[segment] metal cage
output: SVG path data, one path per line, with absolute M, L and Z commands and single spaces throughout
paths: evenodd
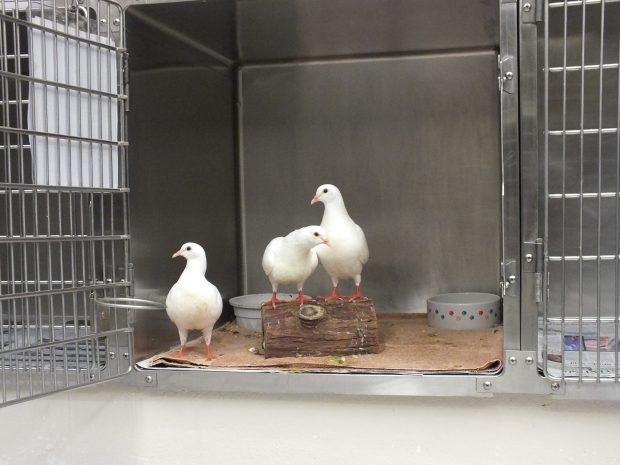
M 117 3 L 101 0 L 84 6 L 70 0 L 20 1 L 0 0 L 0 313 L 2 328 L 0 335 L 0 406 L 49 393 L 118 377 L 131 369 L 131 327 L 127 311 L 94 306 L 96 296 L 126 296 L 130 287 L 126 125 L 125 57 L 122 9 Z
M 435 376 L 298 374 L 236 370 L 180 371 L 136 371 L 130 381 L 142 386 L 212 390 L 417 395 L 487 395 L 495 393 L 569 393 L 576 396 L 618 397 L 620 284 L 620 2 L 609 0 L 500 0 L 465 8 L 475 25 L 498 24 L 497 31 L 474 27 L 464 34 L 473 42 L 444 45 L 494 59 L 498 51 L 500 103 L 496 153 L 501 159 L 501 290 L 503 294 L 506 366 L 498 376 L 458 375 Z M 120 5 L 107 0 L 0 0 L 0 345 L 1 406 L 49 393 L 120 377 L 133 367 L 132 311 L 141 306 L 123 302 L 134 293 L 129 241 L 127 130 L 128 90 L 124 13 Z M 387 41 L 383 49 L 364 51 L 366 36 L 357 36 L 358 30 L 335 27 L 352 23 L 350 5 L 363 10 L 356 18 L 374 25 L 374 7 L 391 12 L 381 20 L 387 32 L 399 17 L 417 18 L 420 28 L 429 21 L 417 11 L 421 4 L 437 12 L 450 11 L 457 2 L 399 2 L 402 13 L 389 2 L 342 2 L 304 2 L 306 10 L 288 9 L 282 2 L 188 2 L 157 6 L 149 17 L 143 4 L 127 13 L 134 41 L 134 117 L 142 120 L 132 127 L 137 156 L 132 160 L 134 171 L 134 235 L 149 238 L 149 248 L 181 229 L 154 231 L 151 209 L 176 208 L 176 199 L 150 190 L 147 181 L 168 180 L 174 159 L 159 155 L 178 148 L 179 140 L 197 151 L 182 151 L 188 158 L 200 156 L 208 143 L 210 156 L 201 158 L 204 166 L 227 164 L 211 196 L 227 199 L 226 212 L 209 210 L 227 223 L 218 243 L 229 293 L 248 284 L 246 228 L 260 229 L 260 214 L 247 223 L 246 211 L 261 212 L 262 204 L 236 203 L 249 197 L 244 173 L 257 172 L 256 157 L 242 155 L 261 145 L 235 132 L 246 122 L 265 123 L 264 109 L 278 101 L 250 100 L 251 94 L 239 92 L 252 75 L 269 76 L 289 61 L 310 72 L 331 55 L 353 66 L 355 59 L 379 53 L 386 68 L 413 51 L 427 58 L 446 50 L 437 44 L 453 29 L 450 20 L 417 36 L 408 22 L 400 30 L 406 41 Z M 208 102 L 211 112 L 188 113 L 185 104 L 165 98 L 166 111 L 199 115 L 206 124 L 182 138 L 175 133 L 174 145 L 151 144 L 154 122 L 142 116 L 163 103 L 146 96 L 164 95 L 171 82 L 167 73 L 148 74 L 163 63 L 171 64 L 196 88 L 207 89 L 199 102 Z M 137 289 L 150 299 L 167 286 L 169 277 L 153 264 L 156 258 L 144 247 L 136 247 Z M 330 48 L 332 40 L 323 40 L 322 6 L 334 4 L 332 30 L 346 48 Z M 303 15 L 313 19 L 300 28 L 276 28 L 277 20 L 290 26 Z M 195 97 L 185 86 L 174 86 L 192 103 Z M 271 37 L 273 30 L 290 35 L 287 42 Z M 202 232 L 206 225 L 192 220 L 192 231 Z M 564 381 L 591 381 L 589 388 Z M 186 184 L 183 196 L 197 195 Z M 290 87 L 293 96 L 307 89 Z M 496 96 L 484 93 L 496 105 Z
M 545 2 L 543 40 L 544 51 L 542 55 L 544 136 L 542 158 L 544 177 L 545 280 L 547 293 L 542 317 L 541 340 L 542 366 L 547 377 L 560 380 L 599 381 L 619 381 L 618 341 L 620 246 L 619 194 L 620 190 L 620 105 L 619 78 L 620 2 L 604 1 L 581 1 Z

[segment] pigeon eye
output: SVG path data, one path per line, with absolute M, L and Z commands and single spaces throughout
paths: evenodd
M 319 236 L 319 233 L 318 232 L 314 232 L 314 236 L 317 237 Z
M 191 251 L 191 247 L 189 246 L 187 246 L 186 249 L 187 251 Z
M 323 193 L 327 193 L 328 191 L 328 190 L 326 187 L 323 191 Z

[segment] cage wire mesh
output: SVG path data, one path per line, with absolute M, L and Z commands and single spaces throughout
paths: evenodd
M 79 3 L 68 0 L 0 0 L 0 322 L 0 406 L 49 393 L 118 377 L 129 371 L 131 366 L 131 327 L 127 310 L 94 305 L 95 297 L 127 295 L 129 290 L 128 250 L 129 228 L 128 221 L 127 154 L 125 112 L 127 104 L 124 74 L 125 51 L 122 8 L 116 3 L 100 0 Z
M 616 1 L 548 1 L 544 2 L 544 95 L 545 273 L 548 289 L 541 329 L 542 365 L 547 376 L 554 379 L 586 381 L 618 381 L 618 342 L 620 224 L 619 217 L 620 168 L 620 67 L 620 4 Z

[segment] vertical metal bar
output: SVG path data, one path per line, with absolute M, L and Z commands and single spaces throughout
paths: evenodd
M 67 321 L 66 308 L 65 295 L 64 293 L 60 295 L 62 317 L 61 318 L 61 325 L 62 341 L 67 340 L 67 334 L 66 327 Z M 65 287 L 64 268 L 64 243 L 59 240 L 59 260 L 61 289 Z M 62 204 L 63 196 L 61 191 L 59 189 L 58 196 L 58 210 L 59 232 L 61 238 L 64 234 L 63 224 L 64 220 L 62 213 Z M 65 385 L 69 387 L 69 374 L 67 354 L 66 345 L 63 349 L 63 361 L 64 365 L 63 369 L 65 377 Z
M 619 352 L 618 348 L 619 340 L 619 315 L 620 291 L 619 287 L 620 273 L 620 65 L 617 76 L 618 80 L 617 97 L 617 118 L 616 177 L 615 200 L 616 200 L 615 211 L 616 217 L 615 240 L 615 254 L 614 259 L 615 263 L 614 284 L 614 377 L 615 383 L 619 383 Z M 618 63 L 620 63 L 620 38 L 618 41 Z
M 584 111 L 585 89 L 585 41 L 586 19 L 586 2 L 582 1 L 582 21 L 581 44 L 581 74 L 580 107 L 580 185 L 579 208 L 579 315 L 578 324 L 579 328 L 578 377 L 580 383 L 583 379 L 583 278 L 583 196 L 584 174 Z
M 548 280 L 548 246 L 549 242 L 548 238 L 549 194 L 548 178 L 549 174 L 549 101 L 549 8 L 548 1 L 545 1 L 544 22 L 544 246 L 545 250 L 544 273 L 545 280 Z M 545 294 L 543 309 L 543 339 L 544 343 L 543 352 L 544 357 L 543 362 L 543 367 L 544 373 L 548 373 L 548 351 L 549 347 L 548 338 L 548 309 L 549 303 L 548 296 Z
M 568 22 L 567 15 L 568 9 L 567 0 L 564 0 L 564 6 L 563 49 L 563 66 L 562 123 L 562 197 L 562 222 L 561 245 L 562 265 L 561 317 L 561 379 L 565 380 L 565 351 L 564 342 L 565 338 L 566 288 L 566 262 L 565 258 L 566 254 L 565 243 L 566 219 L 566 200 L 565 196 L 566 192 L 566 125 L 567 85 L 566 66 L 567 68 L 567 32 Z
M 602 200 L 601 196 L 602 188 L 602 131 L 603 81 L 604 45 L 605 0 L 601 0 L 601 7 L 600 45 L 599 90 L 598 141 L 598 187 L 597 206 L 597 275 L 596 280 L 597 288 L 596 292 L 597 296 L 597 317 L 596 321 L 597 329 L 597 371 L 596 380 L 600 383 L 601 375 L 600 355 L 601 315 L 601 204 Z

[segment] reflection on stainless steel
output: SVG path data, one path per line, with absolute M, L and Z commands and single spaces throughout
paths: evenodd
M 243 153 L 245 230 L 247 289 L 249 293 L 263 292 L 267 284 L 259 262 L 266 242 L 291 228 L 320 222 L 322 207 L 308 205 L 317 185 L 329 182 L 340 186 L 350 215 L 364 228 L 372 255 L 364 271 L 364 290 L 375 299 L 379 311 L 411 311 L 424 309 L 428 296 L 443 292 L 477 290 L 496 293 L 499 281 L 500 221 L 500 178 L 499 109 L 496 82 L 497 54 L 493 51 L 484 52 L 360 60 L 330 61 L 322 63 L 242 67 L 241 76 Z M 321 270 L 306 283 L 306 291 L 312 295 L 329 292 L 329 277 Z

